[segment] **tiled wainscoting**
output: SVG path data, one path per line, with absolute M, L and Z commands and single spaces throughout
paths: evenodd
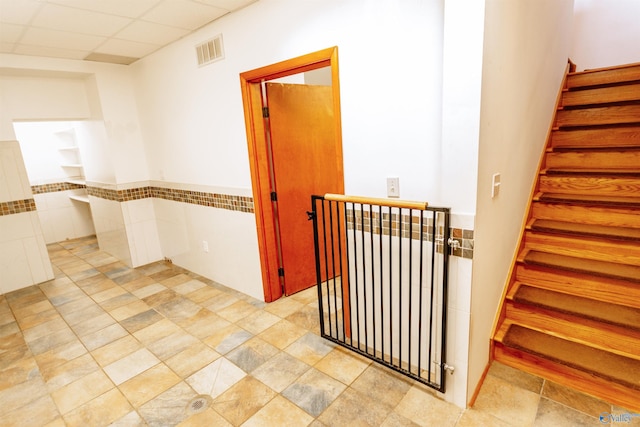
M 388 235 L 397 236 L 401 233 L 404 238 L 411 236 L 412 240 L 432 241 L 434 234 L 433 218 L 425 216 L 422 220 L 422 233 L 420 229 L 420 217 L 418 211 L 413 215 L 388 213 L 382 213 L 382 220 L 379 212 L 362 211 L 347 209 L 345 213 L 346 217 L 347 228 L 361 230 L 368 232 L 372 231 L 374 235 Z M 468 229 L 449 227 L 450 236 L 456 242 L 451 245 L 451 255 L 473 260 L 474 230 Z M 443 226 L 437 226 L 436 238 L 443 236 Z M 438 243 L 438 253 L 442 252 L 442 245 Z
M 87 202 L 77 201 L 83 197 L 86 198 L 86 191 L 84 185 L 68 182 L 55 182 L 30 186 L 33 193 L 46 244 L 92 235 L 96 234 L 89 206 Z
M 0 141 L 0 294 L 48 280 L 53 277 L 53 273 L 46 249 L 44 237 L 36 209 L 36 203 L 31 190 L 19 143 L 15 141 Z
M 253 200 L 249 189 L 234 189 L 166 182 L 149 181 L 115 185 L 109 185 L 88 181 L 86 190 L 90 199 L 96 232 L 101 248 L 132 266 L 141 266 L 160 259 L 167 258 L 204 276 L 212 278 L 255 297 L 259 297 L 263 294 L 257 249 Z

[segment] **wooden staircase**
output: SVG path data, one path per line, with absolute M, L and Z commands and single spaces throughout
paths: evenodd
M 492 355 L 495 360 L 597 397 L 627 409 L 640 412 L 640 63 L 610 68 L 567 73 L 547 145 L 540 164 L 538 177 L 518 250 L 505 291 L 492 341 Z

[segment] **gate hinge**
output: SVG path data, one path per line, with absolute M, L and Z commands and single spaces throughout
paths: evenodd
M 270 197 L 271 197 L 271 201 L 277 201 L 277 193 L 275 192 L 271 192 Z
M 269 109 L 268 107 L 264 107 L 263 106 L 262 111 L 263 118 L 269 118 Z
M 282 267 L 281 266 L 278 270 L 278 276 L 280 277 L 284 277 L 284 268 Z
M 317 214 L 313 211 L 306 211 L 308 218 L 306 219 L 311 220 L 315 219 L 316 215 Z

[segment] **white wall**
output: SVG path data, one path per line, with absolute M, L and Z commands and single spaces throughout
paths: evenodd
M 16 136 L 21 145 L 21 149 L 30 185 L 34 185 L 61 182 L 69 176 L 61 166 L 63 164 L 76 163 L 75 153 L 58 150 L 62 147 L 72 147 L 72 142 L 63 141 L 55 135 L 56 132 L 65 131 L 73 128 L 73 122 L 60 121 L 56 122 L 15 122 L 14 127 Z
M 575 0 L 573 23 L 573 34 L 570 52 L 570 57 L 580 70 L 640 62 L 640 2 L 636 0 Z
M 61 76 L 52 77 L 38 74 L 34 75 L 22 73 L 18 71 L 12 72 L 5 70 L 0 75 L 0 106 L 6 119 L 21 120 L 40 119 L 44 120 L 49 119 L 55 120 L 66 119 L 73 120 L 88 117 L 89 108 L 85 94 L 83 80 L 77 76 L 73 77 Z
M 457 213 L 474 214 L 476 205 L 477 167 L 482 68 L 482 59 L 484 24 L 484 1 L 469 2 L 465 0 L 446 0 L 445 7 L 444 46 L 443 67 L 444 71 L 442 113 L 442 167 L 440 177 L 440 205 L 449 206 Z
M 488 361 L 490 333 L 518 239 L 535 174 L 554 112 L 554 106 L 568 58 L 573 0 L 523 0 L 516 2 L 501 0 L 487 0 L 486 7 L 479 153 L 478 158 L 478 179 L 471 315 L 469 382 L 469 394 L 473 393 Z M 499 195 L 491 199 L 491 174 L 500 172 L 502 182 Z
M 425 199 L 437 193 L 441 97 L 442 1 L 375 2 L 371 1 L 329 1 L 285 2 L 274 0 L 261 0 L 134 64 L 137 92 L 152 179 L 250 189 L 250 177 L 239 76 L 242 72 L 336 45 L 339 51 L 346 185 L 349 193 L 383 196 L 385 192 L 385 176 L 400 176 L 403 197 Z M 201 68 L 196 66 L 194 45 L 219 33 L 223 33 L 226 59 Z

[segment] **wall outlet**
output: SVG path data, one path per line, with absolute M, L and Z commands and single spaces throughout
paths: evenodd
M 388 177 L 387 180 L 387 197 L 400 197 L 399 184 L 399 178 L 397 177 Z
M 203 252 L 208 253 L 209 251 L 209 246 L 207 241 L 203 240 L 202 243 L 202 248 Z

